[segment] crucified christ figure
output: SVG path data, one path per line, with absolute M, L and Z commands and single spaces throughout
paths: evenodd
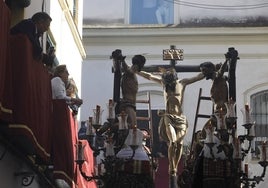
M 186 86 L 190 84 L 200 80 L 204 78 L 204 75 L 201 73 L 191 78 L 178 79 L 176 71 L 173 67 L 170 69 L 160 69 L 162 76 L 158 76 L 142 71 L 138 72 L 137 74 L 149 80 L 155 81 L 163 86 L 164 98 L 166 107 L 165 111 L 162 115 L 159 125 L 159 131 L 160 135 L 164 140 L 168 142 L 169 146 L 168 151 L 169 169 L 170 181 L 170 188 L 177 188 L 177 167 L 180 160 L 182 154 L 183 144 L 183 140 L 187 130 L 188 125 L 187 123 L 186 116 L 183 114 L 182 107 L 184 93 Z

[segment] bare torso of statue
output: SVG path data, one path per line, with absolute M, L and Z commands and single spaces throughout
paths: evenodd
M 136 103 L 136 96 L 138 89 L 138 84 L 137 77 L 135 73 L 131 72 L 131 70 L 128 70 L 123 74 L 121 82 L 122 96 L 124 101 L 128 101 L 128 102 L 133 104 L 134 106 Z
M 228 101 L 228 88 L 227 81 L 225 77 L 226 76 L 219 76 L 221 77 L 216 77 L 213 81 L 210 93 L 211 94 L 211 98 L 215 105 L 215 109 L 213 110 L 217 111 L 221 109 L 225 111 L 225 107 L 224 103 Z
M 182 103 L 182 94 L 184 89 L 183 89 L 184 87 L 178 82 L 176 86 L 175 92 L 173 91 L 164 91 L 164 95 L 166 106 L 166 113 L 172 114 L 175 115 L 181 115 L 182 113 L 181 105 Z
M 122 98 L 120 101 L 120 109 L 118 109 L 122 112 L 123 111 L 128 115 L 127 119 L 129 127 L 129 128 L 133 127 L 137 125 L 136 110 L 136 97 L 138 90 L 138 81 L 136 73 L 139 72 L 144 65 L 146 61 L 145 57 L 141 55 L 135 55 L 132 59 L 132 66 L 127 65 L 127 64 L 124 59 L 125 58 L 121 58 L 121 68 L 123 73 L 121 79 L 121 84 L 120 82 L 122 94 Z
M 211 97 L 212 102 L 213 100 L 214 107 L 214 111 L 216 112 L 221 109 L 222 110 L 225 112 L 226 111 L 224 103 L 228 101 L 228 88 L 227 79 L 224 73 L 225 69 L 229 60 L 228 57 L 225 62 L 222 64 L 215 65 L 211 62 L 205 62 L 201 64 L 201 70 L 206 77 L 207 80 L 210 79 L 213 81 L 212 86 L 210 91 Z

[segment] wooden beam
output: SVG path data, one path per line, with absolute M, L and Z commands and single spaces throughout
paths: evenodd
M 175 68 L 176 72 L 200 72 L 200 66 L 198 65 L 177 65 L 173 68 Z M 165 68 L 171 68 L 174 66 L 168 65 L 152 65 L 150 66 L 144 66 L 142 70 L 148 72 L 159 72 L 159 67 L 167 69 Z

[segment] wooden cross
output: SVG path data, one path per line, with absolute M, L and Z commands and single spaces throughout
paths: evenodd
M 178 59 L 179 61 L 183 60 L 183 50 L 181 49 L 176 49 L 175 45 L 171 45 L 169 49 L 164 49 L 163 52 L 163 60 L 170 60 L 170 65 L 158 65 L 144 66 L 142 70 L 148 72 L 159 72 L 159 67 L 165 68 L 169 68 L 173 67 L 176 71 L 177 72 L 200 72 L 200 66 L 198 65 L 176 65 Z M 229 90 L 229 97 L 233 99 L 232 100 L 236 101 L 236 76 L 235 78 L 236 63 L 238 58 L 239 60 L 238 53 L 233 47 L 230 47 L 227 53 L 229 53 L 231 57 L 231 60 L 228 67 L 228 71 L 229 75 L 228 74 Z M 120 84 L 121 76 L 120 63 L 117 63 L 117 67 L 114 72 L 114 101 L 118 103 L 119 103 L 120 99 Z M 117 113 L 116 114 L 119 112 L 116 109 Z
M 173 67 L 176 71 L 177 72 L 200 72 L 200 66 L 198 65 L 176 65 L 176 61 L 179 60 L 183 60 L 183 50 L 181 49 L 176 49 L 175 45 L 171 45 L 169 50 L 167 49 L 163 50 L 163 60 L 170 60 L 170 65 L 158 65 L 144 66 L 142 70 L 148 72 L 159 72 L 159 67 L 164 68 L 169 68 Z M 230 47 L 227 52 L 230 56 L 231 59 L 227 69 L 228 73 L 229 93 L 229 97 L 236 101 L 236 78 L 235 73 L 237 60 L 239 59 L 237 50 L 234 49 L 236 48 Z

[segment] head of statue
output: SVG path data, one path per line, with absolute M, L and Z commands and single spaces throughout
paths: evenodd
M 122 50 L 121 49 L 117 49 L 113 51 L 110 57 L 110 59 L 116 60 L 120 60 L 120 61 L 125 59 L 125 56 L 122 55 Z
M 203 73 L 207 80 L 209 79 L 213 79 L 216 69 L 216 66 L 211 62 L 205 62 L 200 64 L 200 69 L 202 73 Z
M 132 59 L 132 64 L 138 67 L 138 71 L 142 71 L 140 70 L 144 67 L 146 60 L 146 58 L 142 55 L 135 55 Z
M 169 69 L 162 69 L 162 81 L 165 86 L 166 90 L 167 91 L 172 90 L 170 91 L 175 91 L 175 89 L 178 78 L 176 70 L 173 68 Z

